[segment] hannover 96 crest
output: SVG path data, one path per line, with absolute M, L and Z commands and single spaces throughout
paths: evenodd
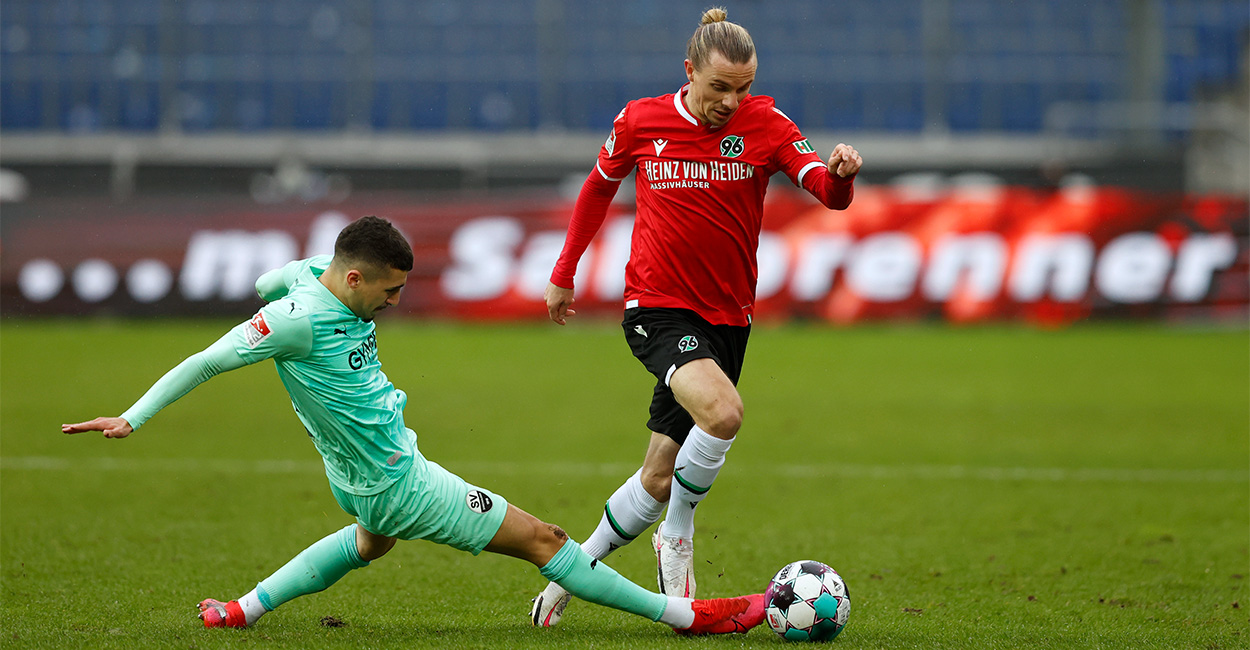
M 744 151 L 744 141 L 742 136 L 734 135 L 729 135 L 722 139 L 719 146 L 721 155 L 728 158 L 735 158 L 741 155 Z

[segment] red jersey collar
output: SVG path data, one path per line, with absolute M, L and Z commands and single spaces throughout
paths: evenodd
M 674 96 L 674 104 L 679 114 L 685 119 L 693 125 L 697 126 L 701 126 L 699 120 L 692 115 L 686 107 L 683 99 L 688 91 L 690 83 L 686 83 Z

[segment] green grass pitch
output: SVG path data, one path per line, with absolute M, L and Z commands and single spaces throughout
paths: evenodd
M 700 593 L 711 598 L 762 590 L 773 572 L 793 559 L 820 559 L 842 572 L 854 600 L 849 624 L 834 648 L 1250 648 L 1250 342 L 1245 331 L 1202 331 L 1142 325 L 1087 325 L 1053 333 L 1021 328 L 874 327 L 846 329 L 795 325 L 756 328 L 741 387 L 747 409 L 745 426 L 696 524 Z M 0 568 L 0 645 L 6 648 L 258 648 L 783 647 L 767 627 L 733 638 L 680 639 L 659 624 L 575 601 L 558 629 L 531 629 L 526 619 L 530 599 L 545 583 L 534 568 L 510 558 L 469 555 L 423 542 L 408 542 L 327 590 L 289 603 L 248 630 L 203 630 L 194 604 L 205 597 L 235 598 L 315 540 L 351 521 L 334 503 L 321 468 L 269 362 L 217 377 L 171 406 L 126 441 L 60 434 L 58 424 L 120 413 L 169 367 L 215 340 L 231 323 L 215 321 L 80 322 L 7 320 L 0 324 Z M 650 378 L 629 354 L 618 328 L 607 324 L 479 326 L 404 322 L 382 318 L 379 350 L 390 379 L 410 395 L 406 415 L 426 456 L 582 539 L 596 524 L 604 499 L 641 461 Z M 654 589 L 653 559 L 645 540 L 614 554 L 608 563 L 641 584 Z

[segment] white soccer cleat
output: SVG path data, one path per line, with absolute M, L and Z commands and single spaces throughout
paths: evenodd
M 693 543 L 691 539 L 669 538 L 663 535 L 663 521 L 652 536 L 652 545 L 657 557 L 657 580 L 660 592 L 669 596 L 695 598 L 696 584 L 693 568 Z
M 572 597 L 570 593 L 552 581 L 536 598 L 532 599 L 531 621 L 534 626 L 547 627 L 556 625 L 560 620 L 565 609 Z

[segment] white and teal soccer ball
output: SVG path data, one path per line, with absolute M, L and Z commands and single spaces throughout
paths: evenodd
M 771 580 L 765 593 L 766 617 L 771 628 L 785 639 L 795 641 L 828 641 L 834 639 L 846 625 L 850 612 L 850 599 L 846 584 L 838 573 L 829 566 L 817 561 L 804 560 L 790 563 L 781 569 Z

